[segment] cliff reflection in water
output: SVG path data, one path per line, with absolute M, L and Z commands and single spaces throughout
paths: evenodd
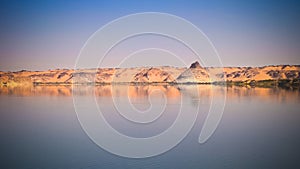
M 154 96 L 162 93 L 169 99 L 180 99 L 181 95 L 184 94 L 191 96 L 193 98 L 202 97 L 211 98 L 213 94 L 214 97 L 223 96 L 226 91 L 226 98 L 230 100 L 231 99 L 238 99 L 242 97 L 249 96 L 254 99 L 260 98 L 261 99 L 268 99 L 275 100 L 279 102 L 292 102 L 297 101 L 300 97 L 300 93 L 299 89 L 266 88 L 260 88 L 258 87 L 254 88 L 234 86 L 227 86 L 195 85 L 126 85 L 110 85 L 88 86 L 75 86 L 73 89 L 71 85 L 63 85 L 33 86 L 30 85 L 26 86 L 16 86 L 12 87 L 8 86 L 0 86 L 0 95 L 25 96 L 72 96 L 73 94 L 83 96 L 111 97 L 112 95 L 117 96 L 127 96 L 132 99 L 148 98 L 149 95 Z

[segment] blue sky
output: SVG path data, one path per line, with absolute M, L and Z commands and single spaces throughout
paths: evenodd
M 73 68 L 79 51 L 86 41 L 94 32 L 107 23 L 122 16 L 139 12 L 160 12 L 169 13 L 187 19 L 201 29 L 209 38 L 215 46 L 219 53 L 224 66 L 257 66 L 275 64 L 300 64 L 300 17 L 299 19 L 300 3 L 296 1 L 271 1 L 263 0 L 241 1 L 234 0 L 224 1 L 211 0 L 207 1 L 161 1 L 157 0 L 145 1 L 78 1 L 74 0 L 66 1 L 49 1 L 45 0 L 41 1 L 0 1 L 0 25 L 0 70 L 11 71 L 26 69 L 33 70 L 39 70 L 61 68 Z M 107 65 L 108 67 L 117 63 L 112 63 Z

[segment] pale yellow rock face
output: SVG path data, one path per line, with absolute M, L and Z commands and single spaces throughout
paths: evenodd
M 251 68 L 251 67 L 231 68 L 225 67 L 223 72 L 227 75 L 226 76 L 227 81 L 241 81 L 254 80 L 258 81 L 263 80 L 267 80 L 288 79 L 300 79 L 300 66 L 279 65 L 277 66 L 273 66 L 255 67 Z
M 266 80 L 289 79 L 300 79 L 300 65 L 281 65 L 275 66 L 253 67 L 230 67 L 218 68 L 208 67 L 210 68 L 201 67 L 199 63 L 195 61 L 190 68 L 182 68 L 166 66 L 158 67 L 121 68 L 109 68 L 87 69 L 74 70 L 62 69 L 43 71 L 30 71 L 8 72 L 0 72 L 0 85 L 27 85 L 35 83 L 40 84 L 68 84 L 79 83 L 77 84 L 96 83 L 207 83 L 223 81 L 249 81 L 253 80 L 257 81 Z

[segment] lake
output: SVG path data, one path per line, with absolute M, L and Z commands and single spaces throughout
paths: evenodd
M 300 142 L 300 89 L 260 88 L 230 86 L 188 85 L 102 85 L 98 86 L 46 86 L 0 87 L 0 99 L 1 115 L 0 132 L 1 136 L 0 145 L 0 168 L 20 168 L 25 169 L 29 168 L 62 169 L 70 168 L 75 169 L 85 168 L 89 169 L 104 168 L 226 168 L 234 169 L 247 168 L 300 168 L 299 158 Z M 100 147 L 88 135 L 82 126 L 83 121 L 75 109 L 79 105 L 86 106 L 82 117 L 89 116 L 92 109 L 88 104 L 95 104 L 113 129 L 127 136 L 138 138 L 148 138 L 159 134 L 170 128 L 179 115 L 180 109 L 184 107 L 182 113 L 187 116 L 192 115 L 191 111 L 198 110 L 198 114 L 191 129 L 180 143 L 164 153 L 148 158 L 129 158 L 115 155 Z M 224 111 L 216 129 L 205 143 L 200 144 L 198 140 L 210 111 L 213 100 L 219 103 L 225 102 Z M 146 120 L 141 124 L 129 120 Z M 135 146 L 129 147 L 133 151 L 139 151 Z M 132 110 L 138 111 L 136 114 L 130 114 Z M 144 150 L 150 150 L 154 147 L 149 147 Z M 93 121 L 86 125 L 94 125 Z

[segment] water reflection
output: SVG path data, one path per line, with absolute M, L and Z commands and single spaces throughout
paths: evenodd
M 2 136 L 0 143 L 2 155 L 2 163 L 7 166 L 2 168 L 146 168 L 248 168 L 285 168 L 289 166 L 298 165 L 297 153 L 294 149 L 299 149 L 299 139 L 300 119 L 299 108 L 300 96 L 299 89 L 263 88 L 252 88 L 233 86 L 228 87 L 205 85 L 133 85 L 129 86 L 123 85 L 105 85 L 101 86 L 76 86 L 73 91 L 72 86 L 0 86 L 1 114 L 0 132 Z M 200 110 L 194 127 L 188 136 L 176 147 L 163 155 L 152 158 L 135 160 L 114 156 L 95 145 L 83 131 L 78 121 L 74 108 L 72 96 L 73 93 L 83 98 L 92 96 L 92 101 L 96 101 L 109 124 L 119 132 L 132 137 L 148 137 L 156 135 L 171 126 L 177 116 L 180 108 L 179 101 L 186 100 L 188 106 L 200 105 Z M 142 110 L 147 109 L 149 105 L 149 97 L 154 97 L 156 102 L 160 102 L 163 97 L 167 96 L 167 104 L 164 114 L 153 123 L 139 125 L 130 123 L 115 110 L 112 101 L 112 95 L 117 96 L 121 99 L 129 97 L 135 107 Z M 206 119 L 209 106 L 211 100 L 222 96 L 226 92 L 226 105 L 222 120 L 217 130 L 206 144 L 198 144 L 198 138 Z M 185 111 L 187 115 L 191 111 Z
M 288 102 L 297 100 L 300 96 L 300 89 L 264 88 L 260 88 L 258 87 L 254 88 L 235 86 L 228 86 L 226 87 L 222 86 L 200 85 L 128 85 L 109 85 L 87 86 L 75 86 L 73 89 L 71 85 L 62 85 L 34 86 L 28 85 L 26 86 L 16 86 L 12 87 L 8 86 L 0 86 L 0 95 L 27 96 L 72 96 L 73 94 L 85 96 L 111 97 L 112 95 L 117 96 L 127 96 L 133 101 L 137 101 L 142 98 L 146 98 L 147 99 L 150 94 L 154 96 L 159 95 L 161 91 L 168 99 L 179 99 L 183 93 L 188 95 L 193 98 L 197 100 L 198 97 L 203 97 L 210 98 L 213 93 L 214 97 L 223 96 L 226 88 L 226 95 L 227 99 L 239 99 L 246 96 L 250 98 L 258 98 L 268 100 L 268 99 L 275 100 L 281 102 Z

